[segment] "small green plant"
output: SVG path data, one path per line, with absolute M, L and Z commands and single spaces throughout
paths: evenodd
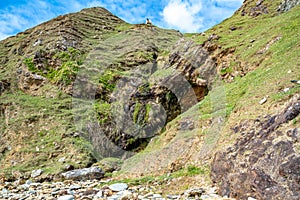
M 79 69 L 79 67 L 77 63 L 73 61 L 68 61 L 64 63 L 63 63 L 60 69 L 56 70 L 51 70 L 49 74 L 48 73 L 48 78 L 49 78 L 55 83 L 61 83 L 65 85 L 67 85 L 71 84 L 74 79 L 75 79 Z
M 100 124 L 104 124 L 105 123 L 110 119 L 111 111 L 111 105 L 109 103 L 105 102 L 96 102 L 94 106 L 95 108 L 96 113 L 97 111 L 97 117 Z
M 24 64 L 28 67 L 29 71 L 34 72 L 38 71 L 37 70 L 35 67 L 35 66 L 33 62 L 33 58 L 27 58 L 24 60 Z
M 208 172 L 208 169 L 205 167 L 202 168 L 194 166 L 195 165 L 189 165 L 187 168 L 187 173 L 190 177 L 191 176 L 199 174 L 204 174 Z
M 149 119 L 149 115 L 151 110 L 151 104 L 147 103 L 145 106 L 146 111 L 144 121 L 146 124 Z
M 99 82 L 100 84 L 104 89 L 110 91 L 108 92 L 112 92 L 114 90 L 115 86 L 115 84 L 114 79 L 119 75 L 118 72 L 117 72 L 110 70 L 106 70 L 99 78 Z
M 138 119 L 140 111 L 142 107 L 142 103 L 141 105 L 138 101 L 135 105 L 133 116 L 133 122 L 136 123 L 138 122 Z

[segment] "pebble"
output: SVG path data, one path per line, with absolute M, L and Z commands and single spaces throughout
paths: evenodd
M 267 97 L 265 97 L 259 101 L 259 105 L 260 103 L 261 105 L 267 102 Z
M 33 170 L 31 174 L 31 177 L 34 178 L 38 177 L 39 176 L 43 173 L 43 170 L 41 169 L 37 169 L 39 170 Z
M 116 183 L 111 185 L 110 184 L 109 189 L 115 192 L 117 192 L 125 190 L 128 188 L 128 185 L 124 183 Z
M 76 199 L 83 200 L 133 200 L 162 200 L 191 199 L 221 200 L 223 198 L 216 194 L 216 188 L 196 188 L 192 187 L 184 192 L 184 195 L 172 194 L 165 195 L 161 189 L 156 186 L 143 185 L 130 187 L 124 183 L 117 183 L 109 185 L 101 187 L 98 186 L 101 181 L 97 180 L 79 181 L 69 180 L 63 182 L 41 183 L 36 183 L 31 181 L 27 181 L 22 185 L 18 185 L 18 182 L 0 184 L 1 187 L 0 192 L 0 199 L 42 199 L 72 200 Z M 248 198 L 248 200 L 256 200 L 254 199 Z
M 66 196 L 61 196 L 57 199 L 60 200 L 74 200 L 74 196 L 72 195 L 64 195 Z

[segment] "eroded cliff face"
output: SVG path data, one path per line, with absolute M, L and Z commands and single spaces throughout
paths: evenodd
M 257 199 L 299 199 L 300 195 L 299 190 L 299 168 L 300 164 L 299 149 L 299 129 L 294 120 L 299 116 L 300 110 L 300 102 L 299 95 L 294 95 L 286 105 L 280 107 L 281 112 L 278 115 L 261 117 L 254 120 L 246 120 L 232 129 L 233 134 L 240 135 L 235 143 L 225 151 L 219 152 L 215 155 L 212 164 L 212 179 L 216 184 L 220 185 L 220 194 L 242 199 L 246 199 L 251 196 Z

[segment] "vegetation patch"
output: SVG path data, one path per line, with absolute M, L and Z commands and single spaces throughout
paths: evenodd
M 100 124 L 102 125 L 109 121 L 110 119 L 111 121 L 111 105 L 108 103 L 103 101 L 97 100 L 99 101 L 96 101 L 94 105 L 96 113 L 97 113 L 97 118 Z

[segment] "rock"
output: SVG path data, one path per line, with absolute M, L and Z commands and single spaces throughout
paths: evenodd
M 119 196 L 117 195 L 113 195 L 109 197 L 107 197 L 107 200 L 118 200 L 119 198 Z
M 98 198 L 103 198 L 104 196 L 104 194 L 102 190 L 100 190 L 95 196 L 96 200 Z
M 33 74 L 32 77 L 34 80 L 38 80 L 41 81 L 46 79 L 42 76 L 37 74 Z
M 80 181 L 87 180 L 91 180 L 95 179 L 99 180 L 104 177 L 104 173 L 103 172 L 100 168 L 96 167 L 92 167 L 90 168 L 78 169 L 70 171 L 63 173 L 62 174 L 63 177 L 68 180 L 82 180 Z
M 204 189 L 200 188 L 193 188 L 195 189 L 190 189 L 186 191 L 185 190 L 184 196 L 189 197 L 197 197 L 199 198 L 205 191 Z
M 169 195 L 171 194 L 167 195 L 167 199 L 180 199 L 180 195 Z
M 73 165 L 68 164 L 66 165 L 65 165 L 64 169 L 67 171 L 74 170 L 75 169 Z
M 265 97 L 259 101 L 260 106 L 261 105 L 267 102 L 267 97 Z
M 75 199 L 73 195 L 67 195 L 63 196 L 61 196 L 56 200 L 74 200 Z
M 257 200 L 255 198 L 249 197 L 248 196 L 247 200 Z
M 161 198 L 163 197 L 159 194 L 153 194 L 152 198 L 156 199 L 157 198 Z
M 111 196 L 113 194 L 112 190 L 108 189 L 105 189 L 103 192 L 104 196 Z
M 147 193 L 145 196 L 144 194 L 144 198 L 148 198 L 152 197 L 154 193 L 152 192 Z
M 237 29 L 235 26 L 231 26 L 230 29 L 232 31 L 233 31 Z
M 100 167 L 105 173 L 110 172 L 117 171 L 121 169 L 121 166 L 123 162 L 121 159 L 115 158 L 105 158 L 100 161 L 92 165 L 95 166 Z
M 193 130 L 195 126 L 194 125 L 194 121 L 191 119 L 183 119 L 179 122 L 179 126 L 176 128 L 179 130 Z
M 248 123 L 244 129 L 237 131 L 241 134 L 234 144 L 224 151 L 216 153 L 213 159 L 211 170 L 212 181 L 216 183 L 220 183 L 218 193 L 223 196 L 233 196 L 239 199 L 246 199 L 250 196 L 255 197 L 259 197 L 259 199 L 300 199 L 299 189 L 300 165 L 300 156 L 295 150 L 300 143 L 294 136 L 296 131 L 289 129 L 289 122 L 299 116 L 300 112 L 300 95 L 294 95 L 288 104 L 281 108 L 282 112 L 273 116 L 267 116 L 262 119 L 259 118 Z
M 286 12 L 293 8 L 294 7 L 300 4 L 300 1 L 298 0 L 282 0 L 281 4 L 280 5 L 277 10 L 279 12 Z
M 196 83 L 197 85 L 202 86 L 207 86 L 207 81 L 203 79 L 199 78 L 197 78 Z
M 212 34 L 208 37 L 208 41 L 217 40 L 221 37 L 216 34 Z
M 291 80 L 291 82 L 296 84 L 300 84 L 300 80 Z
M 71 190 L 76 190 L 81 189 L 81 186 L 77 185 L 72 185 L 68 188 Z
M 42 39 L 38 39 L 33 45 L 34 46 L 41 45 L 42 43 Z
M 129 200 L 133 199 L 133 195 L 132 192 L 131 192 L 127 190 L 123 192 L 119 199 L 122 200 Z
M 64 163 L 66 159 L 67 158 L 63 157 L 57 160 L 59 161 L 57 162 Z
M 109 189 L 115 192 L 117 192 L 125 190 L 128 188 L 128 185 L 124 183 L 116 183 L 111 185 L 110 184 Z
M 33 170 L 31 174 L 31 177 L 34 178 L 35 178 L 41 175 L 44 171 L 41 169 L 37 169 L 39 170 Z

